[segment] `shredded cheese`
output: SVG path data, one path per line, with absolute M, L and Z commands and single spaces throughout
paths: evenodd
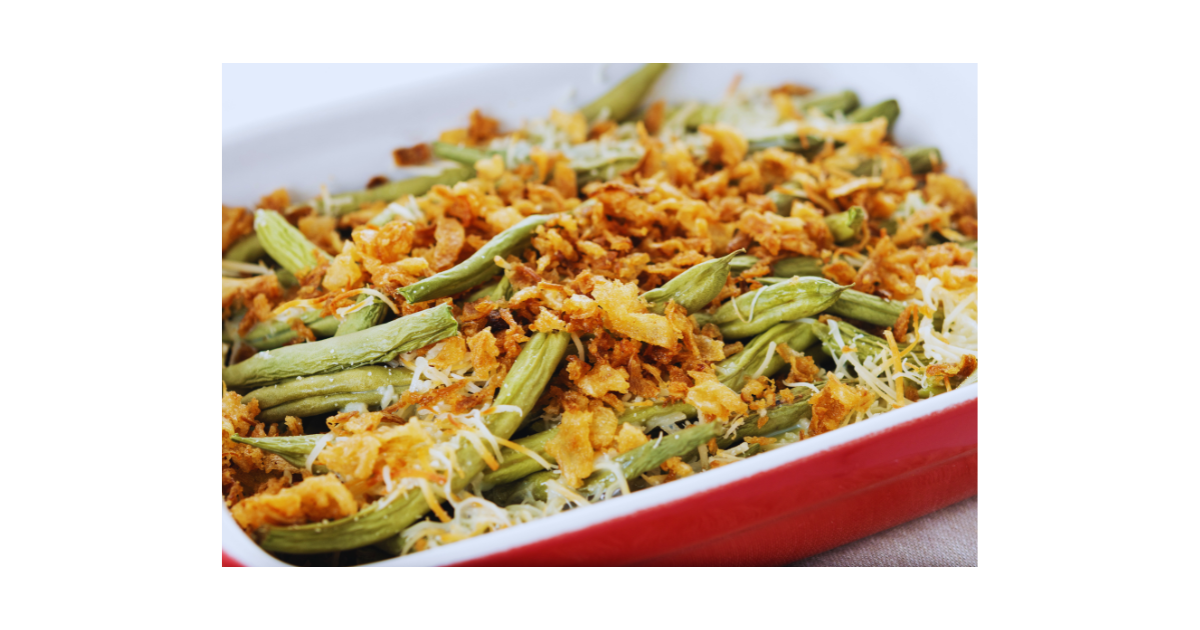
M 553 469 L 552 465 L 535 451 L 519 444 L 502 438 L 496 438 L 500 444 L 520 453 L 533 460 L 547 470 Z
M 579 506 L 591 504 L 589 500 L 577 493 L 557 480 L 551 479 L 543 482 L 548 494 L 553 493 L 557 494 Z
M 580 361 L 586 361 L 586 355 L 584 347 L 580 338 L 577 333 L 571 333 L 571 336 L 578 353 Z
M 593 470 L 607 470 L 613 473 L 615 477 L 622 494 L 627 495 L 631 494 L 624 472 L 619 463 L 612 460 L 606 455 L 601 455 L 593 464 Z M 607 496 L 607 491 L 602 492 Z
M 271 269 L 260 265 L 235 261 L 223 260 L 222 264 L 223 268 L 223 275 L 250 274 L 258 276 L 274 273 Z
M 763 375 L 770 363 L 771 359 L 775 352 L 777 345 L 776 341 L 771 341 L 768 346 L 767 352 L 762 363 L 753 375 L 753 378 L 757 378 Z
M 766 287 L 761 287 L 755 292 L 755 296 L 752 301 L 750 309 L 749 317 L 748 321 L 753 323 L 756 304 L 761 295 L 763 291 Z
M 386 492 L 390 494 L 393 490 L 393 485 L 391 477 L 390 469 L 390 465 L 384 465 L 381 471 L 382 478 L 385 485 Z
M 741 315 L 737 302 L 739 298 L 735 298 L 730 300 L 736 315 L 740 321 L 744 322 L 748 321 Z
M 307 457 L 305 463 L 305 467 L 311 474 L 313 465 L 317 459 L 320 453 L 328 442 L 335 436 L 330 432 L 324 434 L 319 438 Z
M 424 497 L 431 510 L 443 523 L 451 522 L 451 518 L 443 509 L 433 492 L 432 487 L 426 479 L 420 478 L 418 482 Z
M 354 294 L 364 294 L 379 299 L 391 309 L 393 313 L 398 315 L 400 314 L 400 310 L 396 304 L 384 294 L 375 289 L 369 288 L 361 288 L 356 290 Z

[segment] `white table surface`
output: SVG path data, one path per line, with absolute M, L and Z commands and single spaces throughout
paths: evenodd
M 398 87 L 408 82 L 478 64 L 224 64 L 222 75 L 222 130 L 224 134 L 236 133 L 273 119 Z M 973 497 L 922 518 L 796 563 L 790 566 L 977 566 L 977 498 Z

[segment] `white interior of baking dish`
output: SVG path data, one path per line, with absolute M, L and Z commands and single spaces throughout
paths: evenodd
M 323 183 L 333 193 L 360 188 L 375 174 L 401 179 L 407 174 L 392 165 L 391 150 L 435 139 L 442 130 L 465 126 L 468 113 L 476 107 L 501 120 L 505 128 L 516 127 L 525 119 L 546 116 L 551 108 L 573 110 L 605 91 L 638 66 L 634 64 L 568 64 L 547 66 L 508 65 L 471 68 L 386 91 L 373 98 L 354 101 L 272 121 L 256 130 L 223 137 L 222 203 L 248 206 L 276 187 L 286 187 L 295 199 L 317 195 Z M 803 84 L 821 91 L 855 90 L 864 106 L 889 98 L 898 99 L 902 111 L 893 133 L 900 146 L 933 145 L 940 149 L 949 174 L 961 177 L 977 191 L 977 70 L 975 64 L 674 64 L 662 77 L 649 97 L 675 101 L 687 99 L 718 101 L 738 74 L 743 86 L 769 86 L 787 82 Z M 385 565 L 437 565 L 461 562 L 586 527 L 754 475 L 762 471 L 906 422 L 978 396 L 976 384 L 737 463 L 545 519 L 378 564 Z M 285 565 L 256 546 L 238 527 L 222 501 L 222 542 L 225 552 L 245 565 Z M 300 89 L 316 89 L 320 86 L 296 86 Z

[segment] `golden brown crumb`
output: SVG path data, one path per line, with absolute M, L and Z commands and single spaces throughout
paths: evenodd
M 274 210 L 285 214 L 290 205 L 290 198 L 286 189 L 280 188 L 261 198 L 256 207 L 267 210 Z
M 671 481 L 692 475 L 694 472 L 690 466 L 683 462 L 680 457 L 673 457 L 668 459 L 660 466 L 662 470 L 669 474 L 667 481 Z
M 431 147 L 428 144 L 422 143 L 411 147 L 403 148 L 398 148 L 393 151 L 394 164 L 400 167 L 418 165 L 426 163 L 431 159 L 432 155 Z
M 313 476 L 292 487 L 282 489 L 273 494 L 261 493 L 238 502 L 232 509 L 234 520 L 250 534 L 264 526 L 283 526 L 343 518 L 357 512 L 358 506 L 349 490 L 333 475 Z
M 468 142 L 472 145 L 478 145 L 489 141 L 497 135 L 499 127 L 498 121 L 487 117 L 482 114 L 477 108 L 470 113 L 470 122 L 467 132 L 467 136 Z
M 835 374 L 831 374 L 824 388 L 811 398 L 812 416 L 809 429 L 812 435 L 817 435 L 836 429 L 849 414 L 870 405 L 873 397 L 865 388 L 849 386 L 841 383 Z
M 246 208 L 226 206 L 222 205 L 222 241 L 223 253 L 244 236 L 253 232 L 253 214 L 248 212 Z
M 814 383 L 819 372 L 812 357 L 797 352 L 785 344 L 776 347 L 776 352 L 790 365 L 790 371 L 784 382 L 789 383 Z
M 749 410 L 739 394 L 718 381 L 714 375 L 702 372 L 693 372 L 688 373 L 695 381 L 695 385 L 687 390 L 686 401 L 694 406 L 705 418 L 727 420 L 733 415 L 744 415 Z
M 321 216 L 310 216 L 299 219 L 298 226 L 306 238 L 330 255 L 335 255 L 342 250 L 342 240 L 337 231 L 337 219 L 333 217 Z
M 918 311 L 916 305 L 910 305 L 903 310 L 898 318 L 892 328 L 895 340 L 903 341 L 907 335 L 909 326 L 916 316 Z
M 592 473 L 593 469 L 594 452 L 590 435 L 592 416 L 587 398 L 573 392 L 567 392 L 564 397 L 564 410 L 558 435 L 547 443 L 545 451 L 555 458 L 562 472 L 563 482 L 574 488 L 580 487 L 582 480 Z
M 316 340 L 314 332 L 299 318 L 291 318 L 288 322 L 289 326 L 297 335 L 293 343 L 311 342 Z

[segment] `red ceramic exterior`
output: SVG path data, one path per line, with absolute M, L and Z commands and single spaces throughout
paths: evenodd
M 789 563 L 893 527 L 977 494 L 977 397 L 737 481 L 579 530 L 471 560 L 463 566 L 654 565 L 779 565 Z M 224 552 L 222 566 L 243 566 Z

